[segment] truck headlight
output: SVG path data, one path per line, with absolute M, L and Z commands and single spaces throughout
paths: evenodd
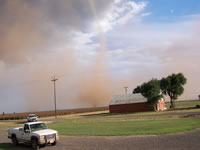
M 45 138 L 45 136 L 40 136 L 40 140 L 44 140 Z
M 56 140 L 59 140 L 59 137 L 57 132 L 56 135 Z

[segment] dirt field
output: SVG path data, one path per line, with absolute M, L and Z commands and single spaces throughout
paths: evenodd
M 20 119 L 26 118 L 29 114 L 35 114 L 40 117 L 53 117 L 55 115 L 54 112 L 55 111 L 45 111 L 41 112 L 33 112 L 17 113 L 13 113 L 9 114 L 5 113 L 6 114 L 0 114 L 0 120 Z M 85 113 L 99 111 L 103 111 L 108 110 L 108 107 L 97 107 L 93 108 L 86 108 L 74 109 L 58 110 L 57 109 L 57 114 L 58 116 L 74 114 L 79 113 Z

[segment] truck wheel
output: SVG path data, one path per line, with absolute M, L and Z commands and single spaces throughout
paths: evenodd
M 51 144 L 53 146 L 55 146 L 56 145 L 56 141 Z
M 34 150 L 38 150 L 39 148 L 38 141 L 34 139 L 33 139 L 31 143 L 32 145 L 32 147 Z
M 14 145 L 18 145 L 18 141 L 16 137 L 17 136 L 12 136 L 12 142 Z

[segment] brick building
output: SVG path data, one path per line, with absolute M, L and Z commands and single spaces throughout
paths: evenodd
M 139 93 L 135 94 L 121 95 L 115 96 L 113 97 L 109 106 L 110 113 L 122 113 L 137 112 L 152 111 L 155 109 L 152 106 L 147 103 L 147 99 Z M 165 108 L 165 104 L 164 100 L 159 100 L 156 106 L 158 111 L 160 110 L 164 110 Z

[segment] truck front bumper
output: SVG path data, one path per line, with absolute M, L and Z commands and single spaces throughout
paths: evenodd
M 39 140 L 39 144 L 44 145 L 45 144 L 46 145 L 47 144 L 51 144 L 56 142 L 60 139 L 59 138 L 56 134 L 56 136 L 50 138 L 47 136 L 46 136 L 42 139 Z

